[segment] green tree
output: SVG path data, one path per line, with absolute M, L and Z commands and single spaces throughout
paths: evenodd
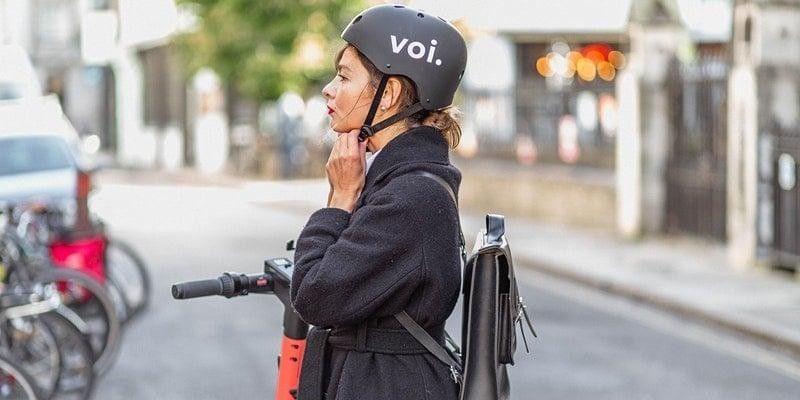
M 190 74 L 203 67 L 210 67 L 226 82 L 233 84 L 239 92 L 259 102 L 275 99 L 286 90 L 292 90 L 302 93 L 329 78 L 333 68 L 333 56 L 337 48 L 344 45 L 339 36 L 341 30 L 363 7 L 363 0 L 177 0 L 182 7 L 189 7 L 198 17 L 197 29 L 179 36 L 177 42 L 183 59 Z

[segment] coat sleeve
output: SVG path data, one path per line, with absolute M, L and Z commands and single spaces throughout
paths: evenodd
M 298 239 L 295 255 L 295 268 L 291 289 L 291 299 L 296 312 L 308 323 L 318 326 L 345 326 L 358 324 L 375 313 L 381 307 L 397 312 L 408 302 L 421 277 L 423 229 L 415 203 L 420 203 L 420 193 L 412 186 L 399 187 L 394 181 L 373 195 L 368 202 L 351 214 L 338 208 L 324 208 L 313 213 Z

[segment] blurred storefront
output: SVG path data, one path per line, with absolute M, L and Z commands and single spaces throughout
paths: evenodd
M 107 64 L 87 62 L 82 50 L 88 47 L 81 41 L 95 33 L 106 37 L 114 33 L 102 30 L 110 25 L 92 19 L 93 14 L 107 10 L 111 4 L 110 0 L 79 1 L 75 0 L 4 0 L 0 5 L 3 25 L 2 42 L 18 45 L 25 49 L 35 69 L 43 91 L 57 95 L 66 113 L 82 136 L 97 135 L 101 140 L 102 150 L 114 153 L 116 144 L 115 87 L 114 73 Z M 94 28 L 92 32 L 82 32 L 87 27 Z
M 517 42 L 517 55 L 519 72 L 515 98 L 517 142 L 519 146 L 529 143 L 537 149 L 538 159 L 543 162 L 557 162 L 586 165 L 603 168 L 614 168 L 614 139 L 617 128 L 617 110 L 614 81 L 617 70 L 624 67 L 623 43 L 594 40 L 591 34 L 563 34 L 570 39 L 570 43 L 557 39 L 529 42 Z
M 474 37 L 470 47 L 470 60 L 464 84 L 465 123 L 477 136 L 476 156 L 515 159 L 524 165 L 539 163 L 579 165 L 609 169 L 614 167 L 614 137 L 617 129 L 615 79 L 618 70 L 624 67 L 627 48 L 627 22 L 631 1 L 595 1 L 573 0 L 555 3 L 544 1 L 509 1 L 504 7 L 493 8 L 467 2 L 463 16 Z M 510 85 L 496 85 L 506 73 L 510 75 Z M 485 43 L 499 42 L 504 44 L 485 45 Z
M 461 93 L 464 112 L 464 138 L 460 155 L 479 165 L 474 174 L 487 170 L 487 159 L 503 162 L 505 174 L 489 173 L 486 183 L 521 191 L 504 208 L 537 217 L 559 216 L 556 221 L 612 228 L 630 237 L 665 233 L 697 236 L 724 241 L 727 233 L 727 92 L 731 53 L 732 2 L 720 0 L 563 1 L 559 2 L 510 0 L 501 8 L 486 7 L 482 2 L 414 3 L 438 8 L 449 17 L 462 18 L 470 39 L 470 59 Z M 497 183 L 504 176 L 514 177 L 514 181 Z
M 736 1 L 733 46 L 733 63 L 729 87 L 731 98 L 729 109 L 729 164 L 728 182 L 730 255 L 736 264 L 745 267 L 754 263 L 780 266 L 800 272 L 800 187 L 797 183 L 800 155 L 800 45 L 800 2 L 764 1 Z

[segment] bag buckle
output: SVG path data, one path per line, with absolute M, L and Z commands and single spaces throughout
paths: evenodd
M 539 338 L 534 328 L 527 311 L 527 306 L 524 300 L 520 295 L 518 302 L 518 312 L 514 322 L 519 324 L 520 332 L 526 349 L 526 353 L 530 354 L 530 350 L 529 348 L 527 339 L 524 332 L 524 326 L 522 321 L 523 317 L 527 323 L 527 325 L 534 337 Z
M 455 383 L 460 384 L 462 383 L 462 378 L 461 373 L 455 368 L 456 367 L 452 365 L 448 368 L 450 368 L 451 376 L 453 379 Z

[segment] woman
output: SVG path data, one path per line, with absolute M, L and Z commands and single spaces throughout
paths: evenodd
M 350 23 L 341 36 L 348 44 L 336 57 L 337 76 L 322 91 L 328 102 L 331 127 L 338 135 L 326 167 L 330 188 L 328 206 L 313 213 L 297 241 L 291 299 L 297 313 L 315 327 L 310 331 L 304 358 L 298 398 L 302 400 L 407 399 L 457 399 L 457 386 L 447 365 L 428 352 L 393 316 L 404 310 L 440 344 L 444 345 L 444 324 L 456 304 L 460 287 L 459 223 L 457 207 L 443 183 L 457 193 L 461 173 L 449 163 L 448 150 L 458 144 L 460 129 L 448 110 L 466 65 L 466 45 L 455 27 L 433 15 L 401 6 L 383 5 L 365 10 Z M 423 171 L 442 179 L 422 176 Z M 373 155 L 366 161 L 367 148 Z

